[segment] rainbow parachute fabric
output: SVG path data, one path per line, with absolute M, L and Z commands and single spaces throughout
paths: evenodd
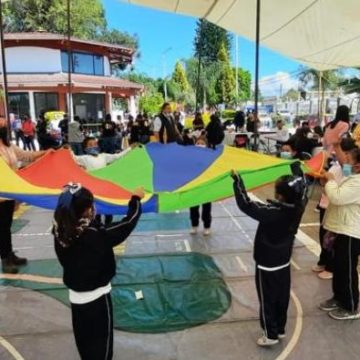
M 36 206 L 54 209 L 62 186 L 69 182 L 79 182 L 94 193 L 98 213 L 119 214 L 125 213 L 131 193 L 136 187 L 143 186 L 146 193 L 143 203 L 143 212 L 169 212 L 187 208 L 207 202 L 220 200 L 233 195 L 232 180 L 229 174 L 231 169 L 235 169 L 241 174 L 248 189 L 252 189 L 275 181 L 279 176 L 290 173 L 290 161 L 227 146 L 220 146 L 215 150 L 193 146 L 183 146 L 175 144 L 166 144 L 153 143 L 137 147 L 107 167 L 88 173 L 77 165 L 70 152 L 64 149 L 49 153 L 29 166 L 15 173 L 0 159 L 0 196 L 20 200 Z

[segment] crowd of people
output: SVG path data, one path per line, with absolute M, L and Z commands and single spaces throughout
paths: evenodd
M 327 155 L 327 161 L 320 177 L 323 193 L 319 204 L 321 224 L 319 234 L 321 249 L 319 260 L 312 270 L 318 273 L 321 279 L 332 279 L 333 296 L 319 305 L 320 309 L 327 311 L 333 319 L 342 320 L 360 319 L 358 276 L 357 268 L 360 251 L 360 232 L 357 224 L 360 219 L 360 125 L 350 126 L 349 109 L 345 106 L 339 106 L 334 120 L 322 128 L 311 129 L 307 122 L 300 123 L 294 135 L 290 137 L 281 120 L 277 122 L 279 157 L 301 160 L 312 154 L 315 148 L 321 146 Z M 95 211 L 93 194 L 79 184 L 66 186 L 60 197 L 55 211 L 53 232 L 55 240 L 55 251 L 64 271 L 63 280 L 69 291 L 75 339 L 81 357 L 85 359 L 97 354 L 95 358 L 112 359 L 113 338 L 112 331 L 111 279 L 115 274 L 115 261 L 113 247 L 126 240 L 134 228 L 141 214 L 141 199 L 145 196 L 142 187 L 135 190 L 131 199 L 127 216 L 119 222 L 114 222 L 109 213 L 104 222 Z M 307 180 L 298 161 L 292 164 L 292 175 L 281 176 L 275 183 L 275 199 L 263 204 L 250 200 L 241 176 L 234 170 L 229 174 L 233 179 L 234 195 L 239 209 L 259 222 L 254 242 L 255 280 L 260 306 L 259 316 L 264 335 L 256 342 L 261 346 L 273 346 L 286 336 L 287 311 L 290 297 L 290 261 L 294 240 L 307 203 Z M 206 126 L 201 113 L 195 113 L 192 129 L 184 129 L 180 114 L 172 111 L 170 104 L 165 103 L 153 121 L 141 114 L 134 119 L 130 118 L 125 128 L 114 122 L 109 114 L 103 123 L 99 139 L 87 135 L 79 119 L 69 123 L 66 115 L 60 124 L 62 140 L 71 149 L 78 164 L 88 170 L 100 168 L 123 156 L 121 138 L 127 137 L 130 144 L 147 144 L 151 139 L 164 144 L 178 143 L 185 146 L 193 145 L 215 149 L 224 140 L 224 129 L 218 114 L 213 114 Z M 12 248 L 11 235 L 11 226 L 16 204 L 14 200 L 0 199 L 0 252 L 3 272 L 16 273 L 19 266 L 26 264 L 27 260 L 16 256 Z M 10 142 L 6 121 L 2 120 L 0 124 L 0 155 L 15 171 L 20 161 L 30 162 L 44 155 L 47 150 L 34 151 L 31 140 L 25 140 L 27 151 Z M 201 217 L 204 225 L 204 235 L 209 237 L 211 225 L 211 202 L 190 208 L 191 234 L 197 234 Z M 16 134 L 19 124 L 13 126 L 16 142 L 34 133 L 36 129 L 28 117 L 21 122 L 22 136 Z M 242 129 L 245 125 L 245 119 L 239 114 L 236 126 Z M 255 116 L 248 120 L 256 126 Z

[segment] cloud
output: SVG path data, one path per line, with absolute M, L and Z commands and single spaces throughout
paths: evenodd
M 287 91 L 291 89 L 291 88 L 296 89 L 298 88 L 298 78 L 292 77 L 289 73 L 285 72 L 278 72 L 272 75 L 266 76 L 261 78 L 259 82 L 260 91 L 263 96 L 280 96 L 280 90 L 283 96 Z

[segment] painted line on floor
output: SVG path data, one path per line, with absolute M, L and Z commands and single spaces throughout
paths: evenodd
M 297 270 L 301 270 L 301 267 L 293 260 L 290 261 L 292 266 Z
M 293 290 L 291 290 L 290 296 L 294 302 L 296 309 L 297 314 L 296 317 L 295 328 L 291 338 L 284 349 L 279 356 L 274 359 L 276 360 L 284 360 L 288 357 L 295 347 L 299 341 L 303 326 L 303 311 L 300 300 L 299 299 Z
M 52 235 L 48 232 L 44 233 L 16 233 L 12 235 L 15 237 L 40 237 Z
M 186 240 L 183 240 L 185 246 L 186 252 L 191 252 L 191 250 L 192 252 L 191 247 L 188 240 L 184 239 Z
M 14 213 L 14 220 L 20 218 L 23 214 L 24 216 L 24 213 L 30 209 L 30 206 L 26 205 L 20 205 L 18 210 Z
M 240 230 L 242 234 L 248 242 L 252 244 L 253 243 L 252 240 L 245 230 L 243 228 L 241 225 L 231 213 L 226 207 L 222 201 L 220 203 L 224 210 L 229 216 L 238 229 Z
M 300 230 L 298 230 L 298 232 L 296 236 L 296 239 L 304 245 L 308 250 L 309 251 L 318 257 L 320 256 L 321 250 L 320 244 L 315 241 L 309 236 L 302 231 Z
M 125 253 L 126 247 L 126 242 L 122 243 L 113 248 L 114 250 L 114 254 L 117 255 L 123 255 Z
M 17 351 L 13 345 L 9 343 L 6 339 L 1 336 L 0 337 L 0 343 L 12 356 L 15 360 L 25 360 L 23 356 Z
M 63 285 L 63 282 L 61 278 L 52 277 L 48 277 L 39 275 L 23 274 L 15 274 L 1 273 L 0 275 L 0 279 L 12 280 L 33 281 L 31 282 L 43 283 L 61 285 Z
M 240 267 L 244 272 L 248 272 L 248 268 L 245 264 L 240 257 L 241 256 L 235 256 L 236 260 L 238 263 Z
M 320 223 L 319 222 L 316 222 L 312 223 L 302 223 L 301 222 L 300 227 L 316 227 L 320 226 Z

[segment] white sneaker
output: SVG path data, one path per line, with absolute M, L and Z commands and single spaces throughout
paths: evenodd
M 257 340 L 257 345 L 265 347 L 270 346 L 272 346 L 279 343 L 279 340 L 277 339 L 271 339 L 267 338 L 265 335 L 263 336 Z
M 278 339 L 284 339 L 286 336 L 286 334 L 284 333 L 279 333 L 278 335 Z
M 192 227 L 190 231 L 191 236 L 192 235 L 196 235 L 198 231 L 198 228 L 196 227 Z
M 211 231 L 210 228 L 205 228 L 203 234 L 204 236 L 208 236 L 211 235 Z

